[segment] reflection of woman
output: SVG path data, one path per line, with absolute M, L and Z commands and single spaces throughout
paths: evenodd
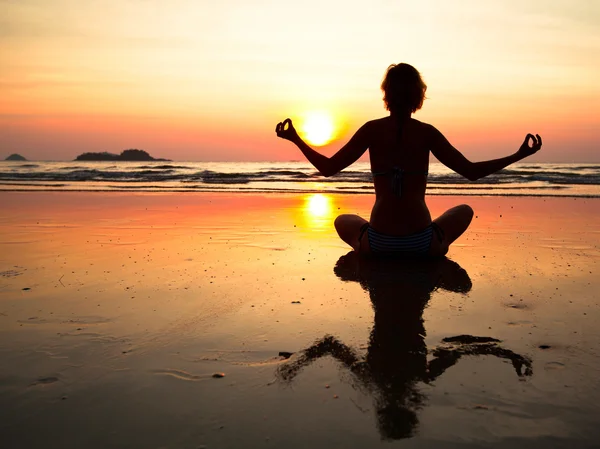
M 376 199 L 369 222 L 356 215 L 340 215 L 334 223 L 339 236 L 355 250 L 368 253 L 401 253 L 411 255 L 439 256 L 447 253 L 449 245 L 466 230 L 472 218 L 473 212 L 469 206 L 463 205 L 452 208 L 433 221 L 425 202 L 425 196 L 430 150 L 438 160 L 451 169 L 470 180 L 475 180 L 496 172 L 511 164 L 535 153 L 541 148 L 542 141 L 539 135 L 528 134 L 518 151 L 509 156 L 494 160 L 472 163 L 453 147 L 437 129 L 430 125 L 411 118 L 412 114 L 422 107 L 425 96 L 426 86 L 416 68 L 404 63 L 389 66 L 382 84 L 385 105 L 391 116 L 370 121 L 363 125 L 344 147 L 330 158 L 320 154 L 308 146 L 298 135 L 289 118 L 275 127 L 277 135 L 296 144 L 308 160 L 325 176 L 332 176 L 352 164 L 369 149 Z
M 326 336 L 301 352 L 294 360 L 279 367 L 278 375 L 282 380 L 290 382 L 303 368 L 322 356 L 331 355 L 352 373 L 359 386 L 366 388 L 374 394 L 378 427 L 383 439 L 407 438 L 413 435 L 418 423 L 417 412 L 424 404 L 425 396 L 418 390 L 418 382 L 432 382 L 465 355 L 492 355 L 510 360 L 519 376 L 531 375 L 531 362 L 526 358 L 499 346 L 499 341 L 488 337 L 476 337 L 464 335 L 443 339 L 444 343 L 432 351 L 433 359 L 428 362 L 424 323 L 422 314 L 432 292 L 439 288 L 464 294 L 471 289 L 471 281 L 468 275 L 458 264 L 445 258 L 431 261 L 408 262 L 359 258 L 354 251 L 340 258 L 335 268 L 336 275 L 345 281 L 359 282 L 364 289 L 369 292 L 374 311 L 374 321 L 366 354 L 362 356 L 355 350 L 331 336 Z

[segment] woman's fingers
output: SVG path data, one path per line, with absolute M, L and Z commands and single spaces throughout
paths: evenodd
M 531 151 L 532 149 L 534 153 L 535 152 L 536 152 L 541 148 L 542 142 L 541 138 L 539 134 L 534 135 L 536 136 L 531 135 L 532 141 Z
M 283 122 L 279 122 L 276 127 L 276 132 L 278 136 L 282 136 L 284 132 L 284 131 L 286 131 L 285 127 L 286 123 L 285 121 Z
M 295 132 L 292 122 L 290 118 L 286 118 L 283 122 L 279 122 L 276 126 L 276 130 L 277 136 L 284 138 L 290 138 Z
M 529 155 L 533 154 L 541 149 L 542 143 L 542 139 L 539 134 L 535 134 L 528 133 L 526 136 L 522 146 L 522 150 L 527 152 Z M 531 145 L 529 144 L 531 139 Z

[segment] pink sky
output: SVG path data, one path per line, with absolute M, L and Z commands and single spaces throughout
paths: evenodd
M 338 125 L 338 139 L 321 150 L 330 155 L 365 121 L 385 115 L 378 86 L 388 64 L 403 61 L 419 68 L 429 87 L 424 108 L 414 117 L 435 125 L 472 161 L 502 156 L 517 149 L 527 131 L 543 135 L 545 148 L 531 160 L 600 162 L 600 83 L 600 5 L 587 1 L 504 0 L 496 2 L 432 0 L 408 7 L 400 2 L 303 1 L 295 6 L 288 2 L 227 0 L 216 2 L 142 0 L 91 2 L 68 0 L 22 0 L 0 4 L 0 159 L 16 151 L 29 159 L 66 160 L 86 151 L 119 152 L 127 148 L 143 148 L 155 156 L 179 160 L 296 160 L 302 157 L 291 145 L 274 137 L 274 124 L 287 117 L 298 119 L 311 110 L 327 111 Z

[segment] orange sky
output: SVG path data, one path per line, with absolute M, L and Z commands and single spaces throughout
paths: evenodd
M 545 147 L 533 160 L 600 162 L 600 82 L 600 2 L 581 0 L 501 0 L 494 2 L 428 0 L 414 5 L 399 1 L 305 0 L 301 2 L 225 0 L 214 2 L 183 0 L 78 1 L 74 0 L 0 0 L 0 159 L 15 151 L 31 159 L 68 160 L 85 151 L 119 152 L 127 148 L 143 148 L 155 156 L 179 160 L 301 160 L 301 155 L 292 145 L 275 138 L 274 125 L 287 116 L 297 120 L 310 110 L 329 111 L 338 126 L 339 140 L 322 149 L 329 155 L 366 120 L 385 115 L 378 86 L 388 64 L 405 60 L 419 69 L 428 85 L 428 99 L 416 118 L 434 124 L 473 161 L 502 156 L 517 149 L 527 131 L 543 135 Z

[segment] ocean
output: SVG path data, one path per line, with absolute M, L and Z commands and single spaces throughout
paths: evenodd
M 323 178 L 308 162 L 79 162 L 1 161 L 0 166 L 0 191 L 80 191 L 177 192 L 202 192 L 213 191 L 236 192 L 310 192 L 349 194 L 373 194 L 372 178 L 369 163 L 360 161 L 332 178 Z M 523 196 L 600 197 L 600 164 L 566 163 L 530 163 L 524 162 L 512 165 L 506 169 L 475 182 L 468 181 L 441 164 L 437 163 L 430 164 L 427 195 Z

